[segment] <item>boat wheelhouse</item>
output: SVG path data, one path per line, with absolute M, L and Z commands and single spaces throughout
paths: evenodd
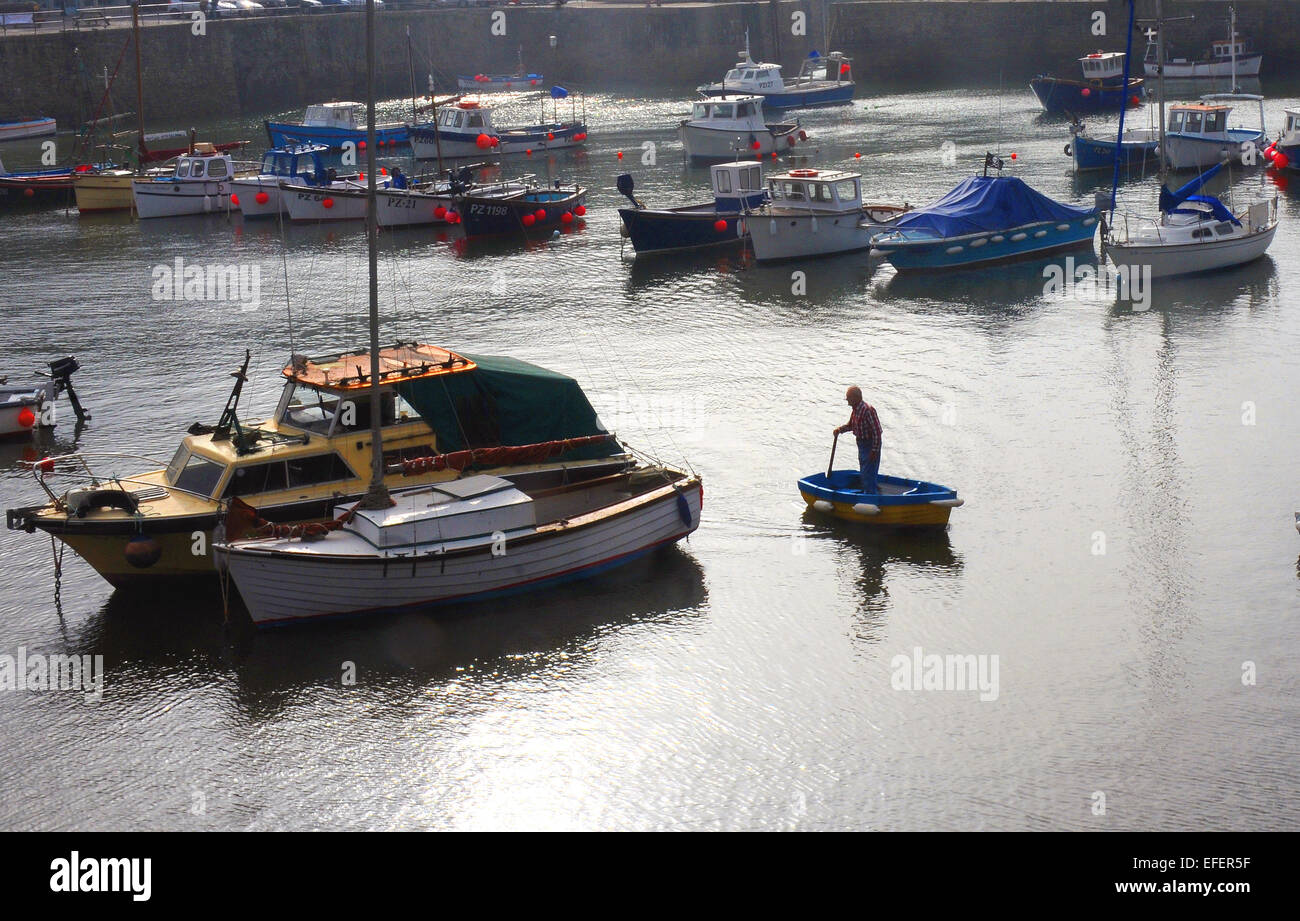
M 9 529 L 46 532 L 65 542 L 115 586 L 163 577 L 202 577 L 214 574 L 209 546 L 221 509 L 235 497 L 255 507 L 264 519 L 288 524 L 327 517 L 337 503 L 359 499 L 371 482 L 369 353 L 359 350 L 311 358 L 297 355 L 283 371 L 284 385 L 272 418 L 246 423 L 237 413 L 240 392 L 247 375 L 247 357 L 218 425 L 194 425 L 168 463 L 134 455 L 71 454 L 40 461 L 32 470 L 50 499 L 45 505 L 8 510 Z M 495 458 L 487 449 L 604 433 L 585 395 L 571 378 L 513 359 L 461 355 L 429 344 L 401 343 L 381 350 L 381 414 L 385 464 L 398 466 L 409 459 L 472 450 L 472 468 L 499 474 L 507 470 L 523 488 L 547 488 L 624 471 L 632 460 L 612 443 L 520 458 L 517 451 Z M 385 475 L 387 486 L 415 486 L 457 478 L 464 465 Z M 425 397 L 428 416 L 421 416 L 411 403 L 422 386 L 443 396 L 440 402 Z M 121 475 L 123 464 L 153 462 L 160 468 L 136 475 Z M 59 494 L 50 485 L 61 481 L 76 484 Z
M 703 160 L 734 160 L 743 155 L 761 158 L 775 152 L 783 152 L 807 141 L 807 133 L 801 130 L 797 120 L 791 123 L 765 123 L 763 116 L 763 97 L 754 95 L 712 97 L 694 102 L 690 118 L 682 121 L 679 126 L 679 135 L 688 158 Z
M 364 104 L 355 102 L 329 102 L 308 106 L 301 123 L 266 121 L 265 125 L 272 147 L 281 148 L 307 143 L 323 144 L 331 149 L 338 149 L 348 142 L 362 150 L 367 137 L 366 108 Z M 402 122 L 376 124 L 376 144 L 382 148 L 406 144 L 409 138 L 406 124 Z
M 132 179 L 132 192 L 137 216 L 143 219 L 233 211 L 239 207 L 232 201 L 233 181 L 238 175 L 252 175 L 251 171 L 238 172 L 230 155 L 218 152 L 211 144 L 197 143 L 189 154 L 179 157 L 171 175 L 154 176 Z
M 1117 110 L 1121 103 L 1130 106 L 1140 105 L 1145 92 L 1143 79 L 1131 76 L 1126 84 L 1124 79 L 1125 53 L 1097 51 L 1079 59 L 1083 79 L 1079 80 L 1040 75 L 1031 80 L 1030 86 L 1045 111 L 1056 113 L 1078 113 Z
M 328 152 L 328 148 L 320 144 L 304 144 L 268 150 L 263 156 L 259 172 L 255 175 L 233 179 L 233 193 L 239 197 L 239 206 L 245 218 L 272 216 L 289 213 L 282 195 L 282 186 L 287 183 L 312 186 L 329 184 L 331 179 L 322 155 Z
M 739 62 L 717 83 L 700 86 L 697 91 L 706 96 L 748 94 L 762 96 L 767 109 L 805 108 L 850 103 L 853 97 L 855 88 L 852 76 L 851 59 L 837 50 L 823 56 L 814 51 L 803 61 L 798 76 L 788 81 L 783 78 L 781 65 L 753 60 L 750 53 L 748 31 L 746 29 L 746 44 Z
M 1197 103 L 1177 104 L 1170 107 L 1165 136 L 1165 159 L 1170 169 L 1205 169 L 1228 157 L 1244 164 L 1254 163 L 1266 145 L 1265 121 L 1263 97 L 1255 94 L 1207 94 Z M 1237 103 L 1252 103 L 1257 115 L 1256 124 L 1234 125 L 1229 123 Z M 1257 156 L 1242 156 L 1253 151 Z
M 745 212 L 744 221 L 756 259 L 761 262 L 795 258 L 823 256 L 870 249 L 874 235 L 886 229 L 909 209 L 906 205 L 863 204 L 860 173 L 806 168 L 772 174 L 767 177 L 768 194 L 764 205 Z
M 630 174 L 619 175 L 617 188 L 632 203 L 632 207 L 619 209 L 622 235 L 630 240 L 636 255 L 643 256 L 740 245 L 746 235 L 738 227 L 743 210 L 760 207 L 766 197 L 761 165 L 753 161 L 735 161 L 710 166 L 710 177 L 714 197 L 712 202 L 667 209 L 648 209 L 633 196 L 634 184 Z

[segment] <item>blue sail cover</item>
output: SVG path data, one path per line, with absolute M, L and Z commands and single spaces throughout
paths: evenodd
M 1194 195 L 1200 188 L 1220 171 L 1224 165 L 1221 161 L 1178 189 L 1172 192 L 1162 185 L 1159 197 L 1159 209 L 1164 212 L 1172 212 L 1183 202 L 1189 200 L 1202 200 Z
M 947 238 L 977 233 L 1003 231 L 1028 224 L 1050 221 L 1063 222 L 1081 219 L 1093 214 L 1095 209 L 1072 206 L 1055 201 L 1034 190 L 1017 177 L 992 177 L 976 176 L 964 180 L 943 197 L 929 206 L 906 214 L 894 222 L 891 229 L 916 232 Z

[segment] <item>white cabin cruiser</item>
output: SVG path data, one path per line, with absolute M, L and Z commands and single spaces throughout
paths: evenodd
M 1207 94 L 1197 103 L 1171 105 L 1164 143 L 1164 157 L 1169 168 L 1175 170 L 1205 169 L 1228 157 L 1250 166 L 1263 160 L 1260 155 L 1266 145 L 1265 120 L 1262 96 L 1253 94 Z M 1254 103 L 1257 107 L 1258 121 L 1256 125 L 1230 126 L 1228 121 L 1236 102 Z M 1249 151 L 1253 151 L 1253 158 L 1242 158 Z
M 861 174 L 837 170 L 796 169 L 767 176 L 769 202 L 756 209 L 745 211 L 744 222 L 757 260 L 761 262 L 803 257 L 813 257 L 870 249 L 872 236 L 884 230 L 909 209 L 907 205 L 863 204 L 861 189 Z
M 714 97 L 694 102 L 690 119 L 680 122 L 679 135 L 688 157 L 703 160 L 733 160 L 742 155 L 765 157 L 774 152 L 783 152 L 807 141 L 808 136 L 799 126 L 799 122 L 766 124 L 763 119 L 763 98 L 755 95 L 739 95 Z
M 851 72 L 851 59 L 836 50 L 823 57 L 813 50 L 802 64 L 798 76 L 788 81 L 783 78 L 781 65 L 767 62 L 755 62 L 750 55 L 748 30 L 746 30 L 746 43 L 738 63 L 726 73 L 721 82 L 698 87 L 697 91 L 705 96 L 722 96 L 738 94 L 762 95 L 767 109 L 803 108 L 850 103 L 853 97 L 855 88 Z
M 579 146 L 587 139 L 586 124 L 576 116 L 569 122 L 554 121 L 522 127 L 499 128 L 494 124 L 492 107 L 474 101 L 462 100 L 453 105 L 441 107 L 434 122 L 409 127 L 413 156 L 418 160 L 450 159 L 482 156 L 487 153 L 522 154 L 569 148 Z
M 252 171 L 236 172 L 234 161 L 227 153 L 219 153 L 210 143 L 196 143 L 191 153 L 179 157 L 172 175 L 141 178 L 132 181 L 132 194 L 138 218 L 144 219 L 231 211 L 238 209 L 231 199 L 234 177 L 256 174 Z

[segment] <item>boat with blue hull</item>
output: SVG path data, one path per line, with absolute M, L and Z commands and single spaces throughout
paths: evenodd
M 463 196 L 460 201 L 461 222 L 467 238 L 489 236 L 525 236 L 548 233 L 578 225 L 586 213 L 585 204 L 587 189 L 579 186 L 562 187 L 557 180 L 553 187 L 535 186 L 519 194 L 510 196 L 470 194 Z
M 737 226 L 744 210 L 758 208 L 766 201 L 761 165 L 754 161 L 715 164 L 709 169 L 714 197 L 712 202 L 667 209 L 648 209 L 634 195 L 634 183 L 631 174 L 621 174 L 617 180 L 617 189 L 632 203 L 632 207 L 619 209 L 622 236 L 629 239 L 637 256 L 655 255 L 742 245 L 746 235 L 738 232 Z
M 1063 204 L 1041 194 L 1016 177 L 990 175 L 969 177 L 932 205 L 907 213 L 894 222 L 893 228 L 872 238 L 873 249 L 893 264 L 899 272 L 953 270 L 1039 257 L 1052 253 L 1086 246 L 1090 247 L 1098 224 L 1099 209 Z M 985 162 L 997 170 L 1002 162 L 990 155 Z
M 366 134 L 366 110 L 364 105 L 354 102 L 330 102 L 307 107 L 303 122 L 295 123 L 266 121 L 265 125 L 272 147 L 286 147 L 306 143 L 322 144 L 335 151 L 350 142 L 359 150 L 364 149 Z M 394 147 L 407 144 L 409 140 L 408 126 L 402 122 L 376 125 L 376 144 L 379 148 Z
M 322 144 L 305 144 L 268 150 L 264 155 L 258 174 L 234 179 L 232 183 L 234 194 L 240 197 L 240 207 L 245 218 L 266 217 L 289 213 L 287 204 L 281 193 L 284 186 L 290 184 L 326 187 L 333 181 L 323 159 L 329 149 Z M 335 175 L 335 179 L 355 178 L 356 172 L 342 177 Z
M 1118 141 L 1111 137 L 1095 137 L 1088 135 L 1084 124 L 1071 125 L 1071 140 L 1065 149 L 1066 155 L 1071 157 L 1074 169 L 1078 171 L 1113 169 L 1118 154 L 1123 168 L 1139 167 L 1156 160 L 1159 145 L 1157 128 L 1150 127 L 1126 129 L 1123 140 Z
M 781 65 L 765 62 L 755 62 L 751 57 L 747 29 L 745 46 L 740 60 L 719 82 L 698 87 L 698 92 L 705 96 L 750 95 L 762 96 L 766 110 L 808 108 L 847 104 L 852 101 L 855 91 L 850 58 L 837 50 L 822 57 L 815 49 L 803 62 L 798 76 L 788 81 L 783 78 Z
M 1031 79 L 1030 86 L 1045 111 L 1052 113 L 1085 113 L 1117 110 L 1121 104 L 1137 107 L 1145 96 L 1144 81 L 1140 78 L 1130 78 L 1125 83 L 1124 64 L 1126 56 L 1123 52 L 1096 52 L 1079 59 L 1083 74 L 1083 80 L 1061 78 L 1043 74 Z
M 902 528 L 941 528 L 947 526 L 952 509 L 965 504 L 955 490 L 935 483 L 878 474 L 876 493 L 866 493 L 862 490 L 859 470 L 836 470 L 828 473 L 817 473 L 798 480 L 800 494 L 811 509 L 840 519 L 879 527 Z

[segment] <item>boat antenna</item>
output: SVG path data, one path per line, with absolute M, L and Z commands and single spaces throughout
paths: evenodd
M 1117 207 L 1117 193 L 1120 177 L 1125 119 L 1128 105 L 1129 79 L 1130 67 L 1132 59 L 1132 42 L 1135 25 L 1135 12 L 1136 0 L 1129 0 L 1129 18 L 1120 103 L 1119 123 L 1113 169 L 1112 189 L 1110 203 L 1112 218 Z
M 367 201 L 366 223 L 368 254 L 370 358 L 371 482 L 359 506 L 366 509 L 380 509 L 390 507 L 391 501 L 384 480 L 380 380 L 380 349 L 379 345 L 377 191 L 375 167 L 376 126 L 375 121 L 375 0 L 367 0 L 366 8 L 367 139 L 366 151 Z
M 1237 85 L 1236 53 L 1235 7 L 1229 5 L 1230 23 L 1229 39 L 1231 58 L 1231 93 L 1241 93 L 1241 88 Z
M 147 158 L 148 151 L 145 136 L 145 121 L 143 101 L 140 30 L 139 19 L 139 0 L 132 0 L 132 25 L 134 40 L 137 100 L 137 163 L 142 166 Z

